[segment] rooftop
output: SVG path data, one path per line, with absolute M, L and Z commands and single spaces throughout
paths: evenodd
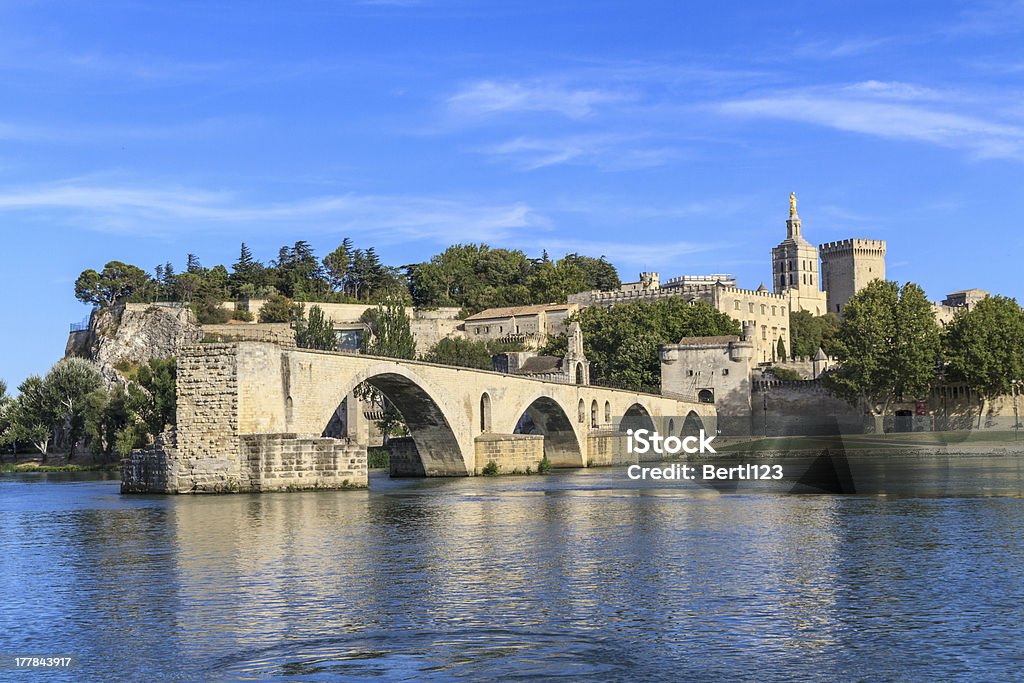
M 466 318 L 467 321 L 512 317 L 513 316 L 534 315 L 545 312 L 565 310 L 576 307 L 576 304 L 540 304 L 537 305 L 506 307 L 487 309 L 472 315 Z

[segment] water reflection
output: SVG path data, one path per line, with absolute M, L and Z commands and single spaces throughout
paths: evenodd
M 0 479 L 0 632 L 0 652 L 71 652 L 81 656 L 79 671 L 50 673 L 53 680 L 147 680 L 356 679 L 492 678 L 562 674 L 571 679 L 632 680 L 819 678 L 1011 678 L 1024 672 L 1020 658 L 1024 609 L 1024 504 L 1020 463 L 1007 457 L 857 462 L 854 474 L 885 494 L 792 496 L 754 488 L 724 494 L 694 485 L 628 482 L 623 470 L 601 469 L 538 477 L 392 481 L 375 473 L 368 491 L 197 497 L 121 497 L 114 482 L 12 477 Z

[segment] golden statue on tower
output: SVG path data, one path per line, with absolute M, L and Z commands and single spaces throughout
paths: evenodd
M 790 211 L 790 217 L 794 219 L 797 215 L 797 201 L 796 197 L 795 192 L 791 192 L 789 197 Z

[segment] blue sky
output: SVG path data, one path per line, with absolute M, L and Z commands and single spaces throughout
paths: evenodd
M 44 372 L 63 352 L 68 324 L 88 313 L 72 294 L 78 272 L 118 258 L 146 268 L 196 252 L 205 265 L 233 262 L 244 239 L 265 262 L 284 244 L 307 238 L 323 255 L 348 235 L 395 265 L 427 259 L 449 243 L 471 241 L 557 255 L 570 251 L 607 256 L 629 280 L 641 269 L 658 269 L 664 277 L 686 273 L 733 272 L 748 288 L 770 280 L 770 248 L 784 237 L 789 191 L 797 191 L 806 237 L 816 243 L 855 236 L 888 239 L 888 277 L 920 282 L 932 298 L 974 286 L 1024 299 L 1021 256 L 1024 251 L 1024 2 L 809 2 L 739 3 L 402 0 L 265 3 L 185 2 L 5 2 L 0 5 L 0 224 L 3 240 L 0 376 L 14 386 L 28 374 Z

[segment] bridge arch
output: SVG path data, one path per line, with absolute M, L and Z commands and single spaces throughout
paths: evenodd
M 685 418 L 683 426 L 683 436 L 698 436 L 701 430 L 706 430 L 703 418 L 695 411 L 691 410 Z
M 471 440 L 464 442 L 457 434 L 469 435 L 469 426 L 447 412 L 439 397 L 446 395 L 407 367 L 394 362 L 375 365 L 357 374 L 344 385 L 334 406 L 340 405 L 364 382 L 378 390 L 401 414 L 415 447 L 415 457 L 418 461 L 418 467 L 424 476 L 467 476 L 473 473 L 475 462 L 475 451 Z M 332 418 L 341 409 L 336 408 L 321 423 L 328 426 Z
M 655 431 L 656 427 L 653 419 L 649 411 L 641 403 L 633 403 L 624 413 L 621 421 L 619 430 L 623 432 L 629 429 L 646 429 L 650 431 Z
M 574 425 L 567 412 L 555 399 L 543 395 L 535 398 L 517 413 L 519 417 L 511 430 L 514 433 L 536 433 L 544 436 L 544 454 L 554 467 L 585 467 L 582 445 Z

